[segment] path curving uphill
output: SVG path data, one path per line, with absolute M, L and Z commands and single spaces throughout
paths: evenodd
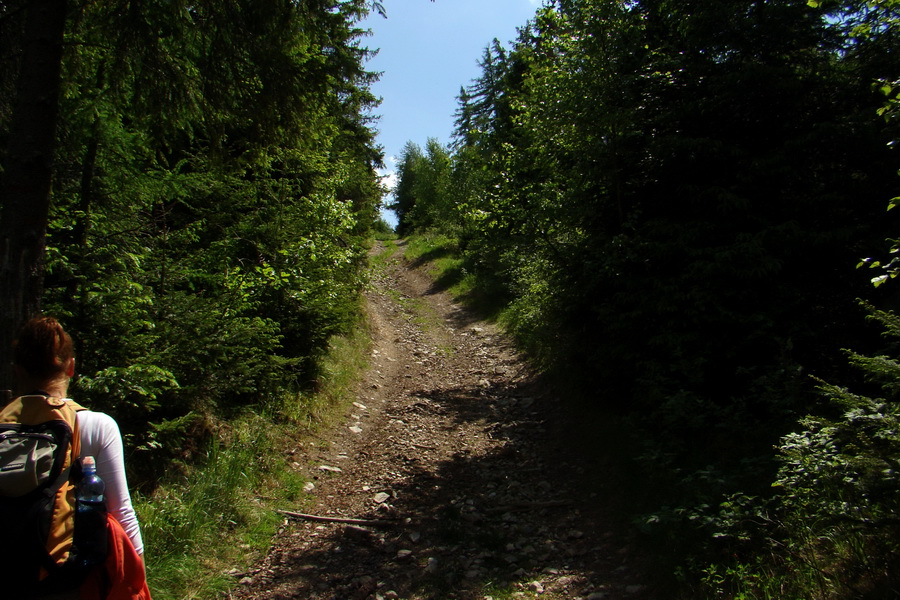
M 603 515 L 603 499 L 578 482 L 589 475 L 576 457 L 566 455 L 565 423 L 559 422 L 553 395 L 544 390 L 507 339 L 493 324 L 482 322 L 436 287 L 423 270 L 395 252 L 384 269 L 374 275 L 372 289 L 366 294 L 373 339 L 370 365 L 346 422 L 313 450 L 297 449 L 297 456 L 307 455 L 314 502 L 304 513 L 330 519 L 325 521 L 288 517 L 266 558 L 227 597 L 236 600 L 328 599 L 342 600 L 534 598 L 608 600 L 643 600 L 656 597 L 639 575 L 633 549 L 617 541 Z

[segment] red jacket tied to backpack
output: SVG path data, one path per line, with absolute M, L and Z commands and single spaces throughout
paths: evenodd
M 106 562 L 103 568 L 92 573 L 81 588 L 78 600 L 152 600 L 147 586 L 142 558 L 138 555 L 125 531 L 111 514 L 108 518 L 108 541 L 109 551 Z

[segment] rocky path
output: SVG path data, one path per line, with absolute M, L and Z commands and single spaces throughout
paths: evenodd
M 478 321 L 434 287 L 428 276 L 395 253 L 375 279 L 367 300 L 374 340 L 370 366 L 346 423 L 313 449 L 298 449 L 297 456 L 307 456 L 314 501 L 306 512 L 338 519 L 357 519 L 359 523 L 288 520 L 267 557 L 229 597 L 235 600 L 327 599 L 332 600 L 557 598 L 599 600 L 640 600 L 656 597 L 639 575 L 633 550 L 615 537 L 604 514 L 602 497 L 584 492 L 583 478 L 589 475 L 577 459 L 566 455 L 565 424 L 556 417 L 554 397 L 542 389 L 507 340 L 493 325 Z

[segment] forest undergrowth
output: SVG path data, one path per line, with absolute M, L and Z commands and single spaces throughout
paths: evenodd
M 894 468 L 900 449 L 898 410 L 895 403 L 852 393 L 848 389 L 811 379 L 808 385 L 821 395 L 820 416 L 804 416 L 778 442 L 772 455 L 755 456 L 732 450 L 742 457 L 744 472 L 730 473 L 720 464 L 705 470 L 687 462 L 679 463 L 657 454 L 666 448 L 652 439 L 656 429 L 642 414 L 605 408 L 585 392 L 585 377 L 561 364 L 543 374 L 567 400 L 560 409 L 580 414 L 583 431 L 571 431 L 570 442 L 578 446 L 587 463 L 602 464 L 597 484 L 612 512 L 636 533 L 653 579 L 676 597 L 739 600 L 787 600 L 892 599 L 898 594 L 897 508 L 895 501 L 900 476 Z M 457 242 L 441 233 L 423 232 L 409 237 L 408 254 L 413 260 L 430 261 L 430 274 L 456 292 L 458 301 L 479 303 L 475 276 L 458 277 L 467 264 Z M 848 351 L 848 360 L 865 375 L 866 390 L 893 393 L 900 373 L 895 357 L 867 357 Z M 870 317 L 891 340 L 900 334 L 900 320 L 890 312 L 873 310 Z M 495 305 L 489 317 L 515 332 L 514 308 Z M 526 340 L 525 349 L 535 340 Z
M 478 77 L 460 90 L 452 143 L 408 143 L 399 157 L 392 204 L 412 260 L 433 265 L 435 278 L 505 327 L 536 369 L 567 384 L 572 406 L 622 433 L 597 452 L 615 461 L 630 518 L 662 572 L 684 598 L 742 599 L 880 600 L 900 596 L 900 322 L 900 246 L 896 206 L 900 201 L 896 148 L 900 139 L 900 0 L 547 0 L 507 46 L 495 39 L 483 50 Z M 333 401 L 318 394 L 353 378 L 366 344 L 358 322 L 368 246 L 385 192 L 374 113 L 378 105 L 362 21 L 386 6 L 369 0 L 144 2 L 11 0 L 0 6 L 0 364 L 8 364 L 15 329 L 38 311 L 58 316 L 75 340 L 79 371 L 70 390 L 77 401 L 116 418 L 124 437 L 129 475 L 146 529 L 152 585 L 166 599 L 226 584 L 197 575 L 218 558 L 205 547 L 220 529 L 237 535 L 222 556 L 252 552 L 275 526 L 267 486 L 278 484 L 299 502 L 303 485 L 276 454 L 296 428 L 315 428 Z M 13 389 L 12 372 L 0 369 L 0 389 Z
M 361 371 L 367 364 L 369 341 L 366 323 L 361 319 L 351 333 L 334 337 L 329 346 L 315 390 L 266 402 L 260 411 L 251 411 L 213 424 L 214 435 L 207 440 L 203 451 L 186 462 L 173 465 L 152 494 L 137 496 L 135 503 L 145 543 L 149 586 L 156 600 L 214 599 L 236 584 L 234 573 L 242 571 L 265 554 L 283 520 L 276 510 L 298 510 L 305 505 L 307 476 L 301 472 L 294 454 L 298 447 L 316 443 L 319 433 L 335 425 L 355 397 L 352 392 Z

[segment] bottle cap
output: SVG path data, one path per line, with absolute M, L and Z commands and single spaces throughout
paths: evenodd
M 93 456 L 83 456 L 82 459 L 82 468 L 95 468 L 95 460 Z

